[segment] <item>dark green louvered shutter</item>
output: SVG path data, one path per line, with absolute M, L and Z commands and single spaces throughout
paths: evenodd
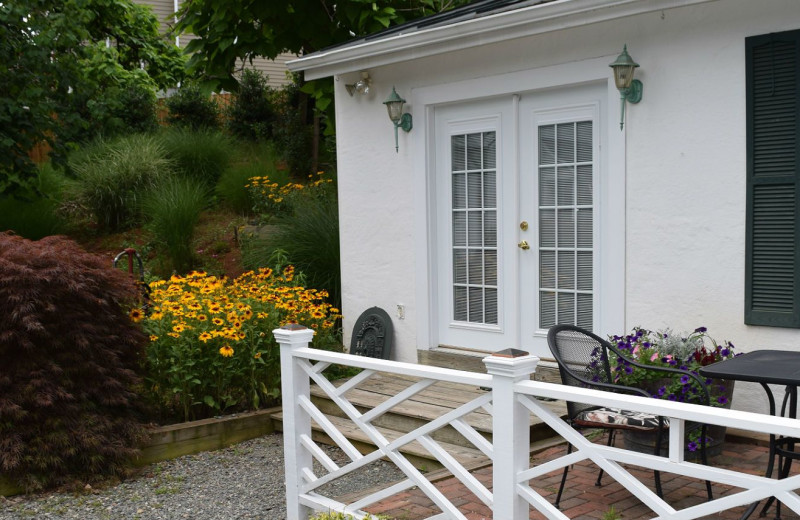
M 800 230 L 797 204 L 800 199 L 800 174 L 798 170 L 800 118 L 800 30 L 746 38 L 747 131 L 747 217 L 745 323 L 753 325 L 800 327 Z

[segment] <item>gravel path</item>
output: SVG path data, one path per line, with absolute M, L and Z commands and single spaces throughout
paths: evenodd
M 222 450 L 191 455 L 148 466 L 139 476 L 112 487 L 93 489 L 81 494 L 52 493 L 39 495 L 4 498 L 0 496 L 0 520 L 24 519 L 139 520 L 214 520 L 251 519 L 280 520 L 285 518 L 285 503 L 282 436 L 274 434 L 241 443 Z M 380 461 L 329 484 L 323 489 L 326 496 L 341 496 L 402 479 L 402 474 L 392 464 Z M 340 465 L 347 461 L 339 449 L 325 447 L 328 454 Z

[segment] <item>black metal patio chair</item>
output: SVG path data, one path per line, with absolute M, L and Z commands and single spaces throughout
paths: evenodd
M 570 325 L 558 325 L 550 328 L 548 335 L 548 345 L 558 364 L 563 385 L 650 397 L 650 393 L 643 389 L 615 384 L 609 359 L 609 351 L 626 360 L 634 368 L 665 373 L 665 378 L 676 374 L 687 375 L 700 384 L 700 404 L 709 404 L 710 398 L 704 381 L 697 375 L 688 371 L 672 368 L 643 365 L 628 358 L 611 343 L 586 330 Z M 612 446 L 615 432 L 623 429 L 656 432 L 654 454 L 660 454 L 662 441 L 669 428 L 668 419 L 664 417 L 567 401 L 568 422 L 576 429 L 602 429 L 608 432 L 607 446 Z M 558 508 L 569 469 L 568 465 L 564 470 L 555 503 Z M 656 491 L 659 497 L 663 497 L 660 474 L 656 469 L 654 473 Z M 701 463 L 708 464 L 704 442 L 700 442 Z M 706 439 L 706 424 L 698 424 L 693 427 L 701 429 L 701 439 Z M 711 483 L 706 480 L 706 487 L 709 500 L 713 499 Z M 603 474 L 602 468 L 595 485 L 600 487 Z M 572 449 L 572 444 L 568 444 L 568 454 Z M 601 355 L 595 355 L 598 348 Z M 691 430 L 687 423 L 687 431 Z

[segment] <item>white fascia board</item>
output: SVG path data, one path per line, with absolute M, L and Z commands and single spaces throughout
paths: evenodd
M 311 80 L 400 62 L 498 42 L 662 10 L 711 2 L 721 0 L 559 0 L 552 2 L 509 11 L 439 27 L 417 30 L 407 34 L 401 33 L 377 40 L 325 51 L 319 51 L 287 63 L 288 68 L 293 72 L 305 71 L 305 79 Z

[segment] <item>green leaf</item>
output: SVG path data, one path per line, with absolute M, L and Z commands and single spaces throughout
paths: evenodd
M 217 408 L 217 404 L 213 397 L 208 395 L 207 395 L 203 397 L 203 402 L 207 405 L 212 408 Z

